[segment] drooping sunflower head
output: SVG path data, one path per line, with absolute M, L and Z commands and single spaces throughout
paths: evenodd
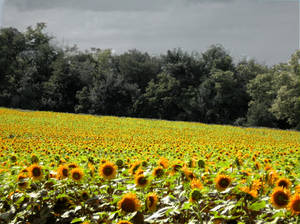
M 131 165 L 129 171 L 129 173 L 132 173 L 130 174 L 135 175 L 136 172 L 141 165 L 141 161 L 137 161 L 132 164 Z
M 271 199 L 270 200 L 273 206 L 278 209 L 287 207 L 288 204 L 290 199 L 290 191 L 288 189 L 281 187 L 275 187 L 271 195 Z
M 69 175 L 69 167 L 65 165 L 60 165 L 57 171 L 57 178 L 60 179 L 64 179 L 68 177 Z
M 89 193 L 87 191 L 83 191 L 82 193 L 81 191 L 81 198 L 83 201 L 87 201 L 85 200 L 89 199 Z
M 27 182 L 23 180 L 24 181 L 18 182 L 18 187 L 19 189 L 23 189 L 27 188 L 28 184 Z
M 154 176 L 158 178 L 162 177 L 164 174 L 164 169 L 161 167 L 158 167 L 154 168 L 153 172 L 153 176 Z
M 294 215 L 300 215 L 300 194 L 296 193 L 295 196 L 294 194 L 290 200 L 290 204 L 289 202 L 288 208 L 292 213 Z
M 71 170 L 79 167 L 76 163 L 70 163 L 69 165 L 68 163 L 68 168 Z
M 182 163 L 180 162 L 175 162 L 172 166 L 172 172 L 173 174 L 179 171 L 182 167 Z
M 18 176 L 17 179 L 18 181 L 22 181 L 23 179 L 27 178 L 27 177 L 26 173 L 21 172 Z
M 129 213 L 134 212 L 139 210 L 141 206 L 141 204 L 136 195 L 137 194 L 131 193 L 126 193 L 118 203 L 118 208 L 122 211 L 126 213 Z
M 103 164 L 100 167 L 99 171 L 100 177 L 101 175 L 104 179 L 108 179 L 109 180 L 115 178 L 115 177 L 117 173 L 116 170 L 117 172 L 117 166 L 115 164 L 110 162 L 107 162 Z
M 156 210 L 158 201 L 158 197 L 156 193 L 154 192 L 150 193 L 149 193 L 146 198 L 146 208 L 150 211 L 152 212 Z
M 255 198 L 257 198 L 258 194 L 257 190 L 256 189 L 252 189 L 248 187 L 243 187 L 239 189 L 243 192 L 244 192 L 245 195 L 247 199 L 251 200 Z
M 190 181 L 196 178 L 195 174 L 188 168 L 187 167 L 183 167 L 182 170 L 184 173 L 188 181 L 189 179 Z
M 42 167 L 36 164 L 34 164 L 30 166 L 29 169 L 29 176 L 34 180 L 38 180 L 42 179 L 43 174 L 42 169 Z
M 161 157 L 158 161 L 158 165 L 161 166 L 166 169 L 167 168 L 168 168 L 169 161 L 167 161 L 169 160 L 163 157 Z
M 195 188 L 195 189 L 192 190 L 190 194 L 190 200 L 191 202 L 195 202 L 200 200 L 202 196 L 202 194 L 200 190 L 200 189 Z
M 79 182 L 77 181 L 81 181 L 84 175 L 84 174 L 80 168 L 75 168 L 71 170 L 71 177 L 73 180 Z
M 277 180 L 276 185 L 277 186 L 281 187 L 286 188 L 288 189 L 291 185 L 291 183 L 289 179 L 285 178 L 281 178 Z
M 217 190 L 220 191 L 224 191 L 231 183 L 231 178 L 228 176 L 223 174 L 219 174 L 216 178 L 215 181 Z
M 145 187 L 148 183 L 149 182 L 147 178 L 147 177 L 142 174 L 140 175 L 136 175 L 135 178 L 135 183 L 137 187 L 141 187 L 141 188 Z

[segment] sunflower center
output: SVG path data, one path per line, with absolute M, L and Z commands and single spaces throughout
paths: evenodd
M 142 176 L 143 177 L 139 177 L 138 180 L 138 184 L 143 186 L 144 185 L 148 182 L 147 181 L 146 177 Z
M 150 209 L 153 205 L 154 203 L 154 201 L 155 201 L 153 196 L 149 196 L 149 198 L 148 199 L 150 203 L 149 204 Z
M 299 212 L 300 212 L 300 200 L 297 200 L 293 202 L 292 207 L 294 211 Z
M 103 173 L 105 176 L 109 176 L 113 174 L 113 168 L 109 166 L 106 166 L 105 168 L 104 166 Z
M 155 173 L 155 174 L 157 177 L 161 177 L 163 174 L 163 169 L 157 169 Z
M 279 182 L 278 185 L 278 186 L 286 188 L 288 187 L 288 185 L 286 181 L 283 180 Z
M 27 182 L 20 182 L 19 184 L 18 182 L 18 186 L 22 188 L 26 186 L 27 186 Z
M 41 176 L 41 172 L 40 168 L 36 167 L 34 169 L 33 167 L 32 173 L 34 177 L 38 177 Z
M 63 169 L 62 172 L 63 176 L 66 177 L 68 176 L 68 169 Z
M 121 209 L 126 212 L 134 212 L 135 210 L 135 204 L 134 200 L 126 198 L 125 198 L 121 205 Z
M 277 205 L 282 206 L 284 206 L 288 204 L 289 197 L 288 196 L 288 195 L 283 192 L 279 192 L 275 195 L 274 200 L 274 201 Z
M 174 165 L 173 169 L 174 171 L 178 171 L 181 167 L 181 165 L 176 165 L 178 164 Z
M 227 178 L 222 178 L 219 183 L 219 185 L 223 188 L 227 188 L 228 187 L 230 182 L 229 181 Z
M 78 172 L 74 172 L 73 175 L 72 175 L 75 180 L 80 180 L 81 177 L 79 173 Z

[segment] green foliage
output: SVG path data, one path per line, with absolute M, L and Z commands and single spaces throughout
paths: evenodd
M 101 49 L 93 48 L 84 52 L 80 51 L 76 46 L 63 49 L 53 44 L 53 38 L 45 32 L 46 24 L 39 23 L 34 27 L 28 27 L 24 34 L 13 28 L 4 28 L 0 30 L 0 106 L 44 110 L 128 116 L 145 117 L 178 120 L 183 120 L 240 125 L 277 127 L 282 128 L 300 128 L 300 67 L 299 63 L 300 51 L 296 51 L 291 57 L 289 63 L 281 63 L 270 68 L 253 60 L 242 60 L 235 64 L 229 53 L 220 45 L 213 45 L 203 53 L 188 53 L 179 48 L 170 50 L 159 56 L 152 56 L 134 49 L 115 56 L 110 49 Z

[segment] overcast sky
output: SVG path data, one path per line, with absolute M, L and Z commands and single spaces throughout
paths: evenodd
M 0 5 L 4 2 L 3 9 L 0 13 L 0 22 L 3 27 L 12 26 L 24 31 L 26 27 L 44 21 L 47 25 L 47 33 L 56 36 L 58 42 L 70 45 L 77 44 L 80 49 L 88 49 L 92 47 L 113 49 L 118 53 L 134 48 L 154 54 L 165 53 L 167 49 L 180 47 L 184 50 L 203 52 L 212 44 L 221 44 L 237 59 L 247 56 L 270 65 L 280 62 L 286 62 L 294 51 L 299 48 L 299 2 L 295 0 L 150 0 L 36 0 L 0 0 Z

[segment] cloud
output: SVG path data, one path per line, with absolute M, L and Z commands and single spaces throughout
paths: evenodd
M 153 0 L 149 1 L 143 0 L 86 0 L 51 0 L 47 1 L 41 0 L 9 0 L 8 4 L 12 5 L 16 7 L 21 11 L 26 11 L 50 9 L 56 8 L 73 9 L 87 10 L 96 11 L 153 11 L 162 10 L 168 8 L 173 5 L 183 5 L 207 3 L 226 3 L 226 4 L 236 1 L 234 0 Z
M 105 1 L 99 0 L 99 11 L 94 4 L 88 5 L 89 0 L 83 1 L 72 0 L 59 1 L 55 0 L 49 1 L 38 1 L 43 2 L 34 6 L 27 5 L 25 10 L 16 5 L 17 0 L 9 0 L 5 6 L 4 25 L 9 26 L 14 26 L 22 30 L 38 22 L 47 22 L 48 32 L 56 36 L 58 41 L 69 45 L 76 44 L 82 49 L 87 49 L 91 47 L 112 48 L 118 53 L 135 48 L 155 54 L 163 53 L 168 49 L 180 47 L 185 50 L 202 52 L 212 44 L 220 43 L 236 57 L 245 56 L 254 57 L 269 64 L 286 61 L 298 47 L 299 21 L 298 2 L 270 2 L 255 0 L 214 0 L 210 2 L 206 0 L 201 0 L 201 4 L 195 0 L 154 0 L 150 1 L 134 0 L 127 0 L 129 5 L 135 2 L 141 2 L 147 5 L 137 4 L 135 10 L 124 4 L 125 0 L 119 1 L 119 5 L 115 6 L 110 2 L 117 2 L 117 0 Z M 85 2 L 81 6 L 65 7 L 66 2 Z M 23 0 L 33 4 L 36 0 Z M 50 1 L 53 5 L 47 8 Z M 148 11 L 144 8 L 149 4 Z

